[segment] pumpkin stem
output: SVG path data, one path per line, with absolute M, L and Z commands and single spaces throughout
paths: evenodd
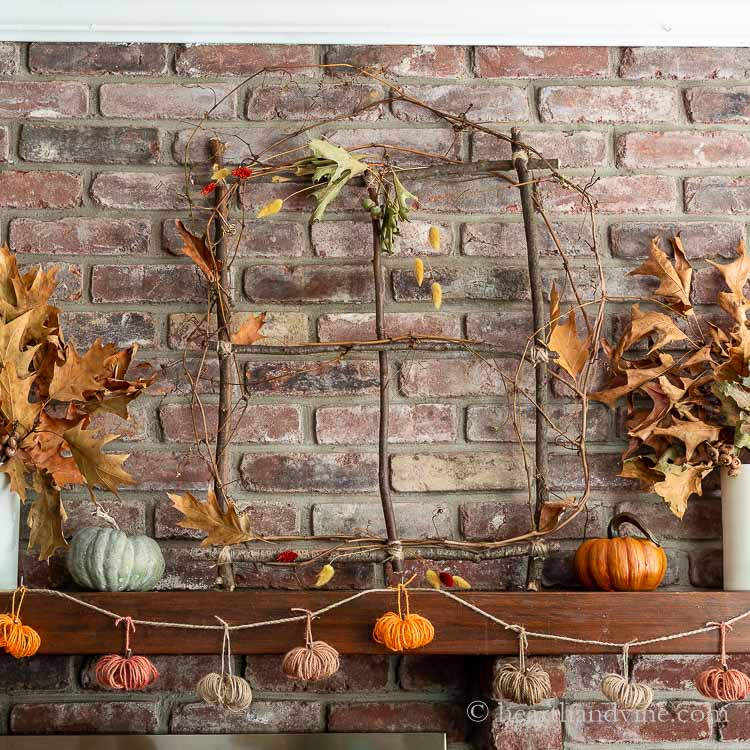
M 96 508 L 92 515 L 95 517 L 102 519 L 114 529 L 119 531 L 120 527 L 114 518 L 108 513 L 105 510 L 98 501 L 95 500 Z
M 614 516 L 609 523 L 607 531 L 607 536 L 611 539 L 620 535 L 620 528 L 622 524 L 629 523 L 634 526 L 648 539 L 657 546 L 661 546 L 659 542 L 650 530 L 635 516 L 627 512 L 623 512 Z

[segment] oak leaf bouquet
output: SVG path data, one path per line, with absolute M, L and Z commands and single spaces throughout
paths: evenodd
M 638 479 L 642 490 L 659 494 L 677 517 L 683 518 L 691 494 L 702 495 L 704 478 L 718 466 L 727 466 L 731 475 L 740 472 L 740 451 L 750 447 L 750 329 L 747 317 L 750 302 L 744 291 L 750 275 L 750 259 L 741 241 L 735 260 L 725 265 L 709 261 L 721 274 L 726 290 L 718 293 L 716 302 L 725 314 L 715 321 L 696 315 L 690 296 L 693 272 L 679 236 L 672 238 L 673 260 L 652 240 L 648 259 L 630 274 L 657 277 L 659 284 L 654 293 L 658 309 L 643 310 L 639 304 L 633 305 L 627 325 L 616 344 L 603 343 L 612 376 L 603 388 L 590 396 L 612 408 L 622 400 L 626 403 L 625 427 L 630 442 L 623 455 L 621 477 Z
M 102 449 L 118 435 L 100 435 L 89 426 L 93 417 L 101 413 L 113 414 L 125 420 L 129 419 L 128 406 L 155 380 L 153 375 L 129 379 L 127 374 L 138 347 L 120 348 L 97 339 L 85 353 L 79 354 L 74 343 L 66 342 L 60 323 L 60 310 L 48 302 L 56 286 L 57 267 L 19 271 L 16 259 L 6 245 L 0 251 L 0 471 L 8 476 L 10 487 L 26 503 L 29 488 L 36 494 L 28 514 L 30 532 L 29 547 L 38 547 L 40 559 L 48 559 L 56 549 L 67 545 L 63 530 L 66 515 L 61 496 L 61 488 L 68 485 L 86 485 L 95 503 L 94 489 L 98 487 L 117 493 L 119 486 L 134 484 L 134 480 L 122 466 L 128 455 L 107 453 Z

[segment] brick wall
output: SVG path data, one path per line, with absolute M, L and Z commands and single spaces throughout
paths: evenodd
M 697 302 L 708 300 L 719 281 L 704 259 L 731 256 L 750 213 L 750 98 L 748 49 L 687 49 L 188 46 L 0 43 L 0 232 L 25 263 L 61 264 L 60 304 L 69 336 L 85 346 L 97 336 L 141 346 L 144 358 L 156 363 L 174 362 L 203 296 L 200 280 L 177 250 L 173 219 L 183 213 L 180 166 L 191 123 L 244 76 L 263 66 L 328 62 L 381 63 L 430 103 L 508 128 L 520 124 L 527 140 L 583 179 L 596 170 L 600 238 L 612 295 L 650 294 L 649 282 L 624 275 L 645 257 L 648 238 L 680 229 L 697 271 Z M 341 674 L 314 690 L 284 681 L 276 658 L 255 657 L 243 662 L 258 698 L 249 713 L 228 718 L 194 701 L 193 683 L 214 665 L 213 659 L 178 657 L 156 659 L 164 674 L 159 690 L 142 695 L 110 696 L 93 686 L 89 662 L 77 657 L 0 662 L 0 732 L 202 732 L 206 731 L 445 730 L 454 743 L 486 743 L 499 748 L 543 748 L 617 741 L 632 743 L 711 743 L 750 738 L 750 712 L 744 703 L 714 717 L 686 679 L 708 662 L 704 657 L 634 657 L 635 675 L 656 687 L 661 717 L 652 721 L 595 721 L 585 711 L 613 657 L 546 659 L 558 699 L 535 711 L 493 703 L 494 717 L 473 728 L 464 716 L 466 703 L 486 693 L 481 660 L 409 656 L 402 659 L 347 657 Z M 376 363 L 362 356 L 327 370 L 275 381 L 261 390 L 234 447 L 235 498 L 252 510 L 260 533 L 324 533 L 381 527 L 373 451 Z M 410 356 L 395 362 L 392 375 L 394 452 L 390 475 L 403 535 L 442 533 L 482 540 L 526 530 L 527 513 L 498 378 L 474 360 Z M 472 182 L 457 187 L 411 181 L 424 206 L 388 262 L 389 329 L 394 333 L 414 330 L 491 339 L 508 347 L 499 365 L 508 369 L 530 327 L 518 196 L 500 184 Z M 242 311 L 268 310 L 271 343 L 367 336 L 372 330 L 366 225 L 351 198 L 335 204 L 326 223 L 307 228 L 307 201 L 290 202 L 276 220 L 252 224 L 235 266 L 235 295 Z M 125 529 L 153 534 L 166 547 L 168 566 L 164 587 L 195 589 L 212 587 L 211 557 L 175 525 L 164 491 L 205 488 L 207 471 L 189 451 L 187 390 L 174 366 L 136 409 L 133 423 L 116 425 L 138 486 L 108 505 Z M 570 555 L 582 533 L 599 534 L 613 510 L 635 510 L 665 539 L 670 559 L 666 587 L 720 586 L 720 520 L 716 498 L 693 499 L 681 524 L 661 504 L 616 476 L 621 439 L 617 416 L 596 408 L 591 425 L 593 497 L 586 523 L 572 525 L 545 569 L 546 586 L 571 586 Z M 240 159 L 308 119 L 328 117 L 371 97 L 373 85 L 343 86 L 329 74 L 307 69 L 290 76 L 265 75 L 224 100 L 210 127 L 228 134 L 230 160 Z M 481 159 L 508 155 L 485 137 L 455 136 L 416 110 L 396 106 L 371 110 L 356 122 L 327 129 L 343 144 L 377 139 Z M 528 561 L 520 559 L 436 564 L 466 576 L 479 589 L 521 589 Z M 445 308 L 438 315 L 411 281 L 411 256 L 424 250 L 430 224 L 442 227 L 442 246 L 430 266 L 445 289 Z M 577 236 L 583 221 L 569 193 L 548 196 L 580 277 L 591 272 L 591 252 Z M 310 584 L 307 568 L 298 579 L 237 553 L 237 574 L 242 586 L 292 588 Z M 353 562 L 339 565 L 333 588 L 361 588 L 383 583 L 378 566 Z M 23 573 L 32 585 L 66 585 L 62 560 L 42 565 L 24 555 Z M 91 522 L 84 493 L 65 493 L 72 528 Z M 568 491 L 577 490 L 571 459 L 553 460 L 554 483 Z M 260 380 L 291 365 L 248 357 L 248 373 Z M 279 186 L 252 189 L 249 208 L 265 203 Z M 559 391 L 553 407 L 563 420 L 572 406 Z M 544 261 L 548 278 L 560 272 L 551 250 Z M 192 149 L 194 161 L 205 160 L 205 136 Z

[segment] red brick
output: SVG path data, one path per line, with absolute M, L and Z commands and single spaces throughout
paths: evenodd
M 95 175 L 91 188 L 91 195 L 95 204 L 101 208 L 147 210 L 178 210 L 188 208 L 188 203 L 185 196 L 185 184 L 184 175 L 172 173 L 122 172 L 109 172 Z
M 587 691 L 599 690 L 603 679 L 608 673 L 618 672 L 621 668 L 619 655 L 614 654 L 604 654 L 600 655 L 571 655 L 565 657 L 564 663 L 566 690 L 572 693 Z
M 464 76 L 466 72 L 464 48 L 454 46 L 362 45 L 337 45 L 328 48 L 326 55 L 326 63 L 337 65 L 347 64 L 358 68 L 362 67 L 382 69 L 393 75 L 440 78 L 451 78 Z M 353 72 L 345 68 L 328 70 L 336 74 Z
M 66 334 L 66 339 L 73 340 L 79 347 L 88 347 L 98 338 L 102 338 L 107 342 L 111 341 L 121 348 L 135 344 L 144 347 L 154 347 L 158 339 L 155 322 L 151 314 L 138 312 L 82 312 L 64 311 L 61 315 L 62 327 Z
M 519 222 L 509 223 L 472 223 L 463 224 L 462 235 L 462 249 L 465 256 L 515 258 L 526 260 L 527 254 L 523 224 Z M 568 257 L 591 256 L 591 233 L 582 228 L 578 222 L 553 222 L 553 228 L 556 236 Z M 559 257 L 559 253 L 550 233 L 541 228 L 538 239 L 540 255 Z
M 166 362 L 149 356 L 158 375 L 156 382 L 149 387 L 149 394 L 158 396 L 169 395 L 190 396 L 194 385 L 199 394 L 217 394 L 219 377 L 218 361 L 216 359 L 203 361 L 199 357 L 186 359 L 170 357 Z M 192 384 L 188 378 L 186 373 L 189 373 Z
M 743 214 L 750 211 L 750 178 L 746 177 L 712 176 L 704 177 L 690 177 L 685 179 L 684 190 L 685 210 L 689 213 L 704 213 Z
M 467 724 L 464 706 L 456 702 L 448 703 L 406 702 L 388 703 L 337 703 L 331 705 L 328 718 L 328 731 L 333 732 L 445 732 L 449 742 L 460 742 L 466 740 Z
M 372 121 L 380 119 L 383 115 L 383 104 L 372 105 L 384 98 L 384 93 L 378 86 L 343 81 L 334 83 L 318 84 L 302 84 L 295 82 L 260 86 L 249 91 L 246 112 L 247 120 L 265 122 L 276 120 L 303 121 L 308 120 L 328 120 L 362 111 L 349 119 L 353 121 Z
M 247 710 L 234 713 L 228 712 L 221 707 L 198 703 L 181 704 L 174 708 L 170 719 L 169 730 L 171 734 L 239 734 L 293 732 L 317 732 L 322 730 L 324 725 L 321 704 L 308 702 L 292 701 L 254 701 Z
M 434 86 L 417 85 L 408 87 L 408 95 L 425 103 L 435 109 L 450 113 L 466 112 L 469 120 L 485 122 L 502 122 L 527 121 L 529 117 L 528 97 L 526 89 L 518 86 L 494 86 L 483 84 L 471 85 L 461 84 Z M 408 102 L 395 100 L 391 105 L 394 115 L 400 120 L 413 123 L 426 122 L 440 122 L 441 118 L 420 106 Z
M 202 118 L 210 109 L 212 118 L 235 118 L 237 113 L 236 93 L 231 93 L 231 87 L 225 85 L 209 84 L 198 86 L 171 84 L 144 84 L 103 84 L 99 91 L 99 105 L 101 114 L 108 117 L 164 119 Z
M 45 75 L 54 74 L 89 75 L 123 74 L 138 75 L 158 75 L 166 72 L 167 57 L 165 45 L 137 43 L 118 44 L 98 43 L 58 43 L 36 42 L 31 44 L 29 52 L 29 63 L 32 73 Z
M 50 179 L 50 173 L 30 171 L 0 171 L 0 207 L 7 208 L 72 208 L 80 205 L 82 197 L 82 179 L 79 175 L 62 172 L 54 172 L 54 179 Z
M 688 168 L 741 167 L 750 165 L 750 136 L 742 133 L 726 131 L 669 131 L 667 132 L 640 132 L 624 134 L 618 137 L 616 145 L 617 165 L 622 168 L 632 169 L 645 168 Z
M 750 89 L 746 88 L 692 88 L 685 91 L 685 104 L 689 120 L 696 123 L 717 123 L 746 124 L 750 122 Z
M 302 256 L 305 252 L 305 227 L 301 224 L 284 221 L 265 220 L 247 221 L 241 235 L 239 226 L 236 234 L 228 239 L 232 255 L 241 258 L 271 258 L 278 259 Z M 181 249 L 184 244 L 177 233 L 174 220 L 170 218 L 162 224 L 162 247 L 169 253 L 182 257 Z M 193 227 L 196 233 L 201 233 L 201 227 Z
M 6 694 L 16 691 L 34 691 L 41 694 L 45 691 L 57 691 L 70 690 L 73 686 L 71 662 L 70 658 L 66 656 L 36 656 L 32 659 L 17 659 L 3 653 L 0 657 L 0 671 L 3 676 L 3 689 Z
M 471 583 L 472 589 L 483 591 L 517 591 L 526 589 L 528 557 L 516 557 L 475 562 L 455 560 L 410 559 L 405 561 L 404 575 L 407 580 L 415 575 L 415 581 L 425 582 L 425 574 L 428 569 L 460 576 Z M 401 574 L 392 573 L 387 582 L 392 587 L 401 580 Z
M 232 416 L 232 441 L 239 443 L 299 443 L 302 439 L 301 409 L 293 405 L 255 405 L 249 407 L 240 420 L 241 410 Z M 168 404 L 159 408 L 159 417 L 165 441 L 184 442 L 194 442 L 196 429 L 199 436 L 204 436 L 203 415 L 196 405 L 192 410 L 189 404 Z M 214 404 L 205 404 L 203 408 L 209 435 L 214 435 L 217 428 L 218 407 Z
M 76 302 L 81 300 L 83 287 L 82 274 L 82 270 L 80 265 L 62 262 L 56 262 L 54 263 L 36 263 L 32 265 L 25 265 L 21 266 L 21 271 L 39 267 L 44 270 L 48 270 L 55 266 L 58 269 L 56 278 L 57 286 L 50 298 L 53 302 Z
M 461 142 L 451 127 L 443 126 L 432 128 L 395 128 L 389 129 L 375 128 L 341 129 L 326 134 L 327 138 L 335 144 L 349 150 L 366 148 L 366 152 L 370 158 L 384 158 L 388 156 L 395 159 L 400 166 L 424 165 L 435 164 L 435 159 L 404 151 L 395 153 L 377 144 L 395 145 L 401 148 L 412 149 L 451 158 L 459 159 Z M 411 185 L 407 180 L 407 188 Z
M 607 76 L 609 65 L 607 47 L 543 46 L 533 46 L 517 47 L 512 46 L 484 47 L 480 46 L 475 49 L 475 67 L 477 75 L 481 77 L 508 78 L 571 78 L 575 77 L 598 78 Z
M 750 77 L 750 50 L 746 47 L 725 48 L 697 47 L 666 47 L 629 47 L 623 51 L 619 72 L 621 78 L 636 79 L 698 80 L 731 79 L 745 79 Z
M 252 529 L 257 535 L 268 536 L 292 535 L 300 533 L 299 512 L 297 506 L 290 503 L 278 503 L 265 501 L 253 504 L 239 499 L 236 504 L 241 513 L 248 513 L 252 521 Z M 160 539 L 203 539 L 205 534 L 195 530 L 179 527 L 178 522 L 184 517 L 172 504 L 169 500 L 165 499 L 155 508 L 154 537 Z
M 54 220 L 42 220 L 31 218 L 18 218 L 11 221 L 9 234 L 11 247 L 15 252 L 54 255 L 141 255 L 147 253 L 151 230 L 149 221 L 133 219 L 95 218 L 83 217 L 67 217 Z
M 380 503 L 327 503 L 316 504 L 313 508 L 312 524 L 315 534 L 319 536 L 357 535 L 364 536 L 385 536 L 386 530 Z M 451 537 L 452 533 L 451 511 L 445 504 L 436 504 L 399 502 L 395 507 L 398 529 L 402 536 L 409 538 Z
M 697 269 L 694 273 L 692 283 L 691 299 L 698 304 L 715 304 L 718 298 L 718 294 L 728 289 L 723 278 L 715 268 L 711 267 Z
M 123 531 L 134 534 L 146 534 L 146 506 L 142 499 L 121 498 L 121 499 L 111 503 L 104 499 L 103 505 L 114 518 Z M 68 516 L 65 526 L 66 535 L 72 535 L 82 528 L 91 526 L 105 527 L 109 524 L 105 521 L 94 516 L 95 508 L 89 497 L 82 499 L 65 498 L 65 506 Z
M 503 396 L 507 393 L 503 375 L 513 378 L 517 364 L 510 361 L 496 360 L 483 361 L 472 359 L 432 360 L 413 360 L 404 363 L 401 368 L 399 386 L 403 394 L 409 397 L 430 398 L 438 397 Z
M 521 134 L 524 142 L 545 156 L 558 159 L 560 168 L 608 166 L 606 133 L 594 131 L 525 131 Z M 478 132 L 473 135 L 472 160 L 495 160 L 511 158 L 511 149 L 509 143 L 484 133 Z
M 310 139 L 310 135 L 288 136 L 271 122 L 268 127 L 260 127 L 244 123 L 221 128 L 219 135 L 226 146 L 225 155 L 225 162 L 232 165 L 244 161 L 253 162 L 262 152 L 264 157 L 297 147 L 304 147 Z M 194 164 L 210 164 L 210 140 L 216 136 L 218 131 L 207 128 L 196 131 L 194 127 L 178 131 L 175 136 L 172 150 L 174 158 L 178 163 L 183 163 L 187 160 Z M 252 182 L 252 193 L 260 189 L 262 183 Z M 267 197 L 261 204 L 268 201 Z
M 394 270 L 392 274 L 392 284 L 395 301 L 431 301 L 431 284 L 436 281 L 440 283 L 443 291 L 443 304 L 467 300 L 490 300 L 517 301 L 529 299 L 529 295 L 526 268 L 489 267 L 472 264 L 468 266 L 434 266 L 429 264 L 425 273 L 426 280 L 421 287 L 417 283 L 412 269 Z
M 391 443 L 419 443 L 454 442 L 457 435 L 456 415 L 454 407 L 442 404 L 395 404 L 390 407 L 389 418 L 389 430 Z M 348 444 L 352 445 L 373 444 L 377 442 L 379 410 L 374 406 L 334 406 L 317 408 L 315 415 L 315 431 L 318 444 Z M 255 406 L 253 412 L 260 408 Z
M 646 123 L 675 120 L 678 112 L 676 91 L 670 89 L 623 86 L 599 86 L 595 87 L 573 86 L 552 86 L 541 89 L 539 96 L 539 113 L 543 122 L 597 123 Z
M 245 676 L 254 689 L 277 693 L 326 693 L 380 692 L 387 689 L 389 680 L 389 656 L 344 655 L 340 657 L 340 670 L 330 678 L 312 683 L 289 679 L 281 670 L 281 659 L 276 655 L 257 655 L 247 657 Z
M 317 62 L 315 46 L 309 45 L 213 44 L 190 44 L 181 46 L 177 51 L 175 65 L 178 74 L 191 77 L 200 76 L 247 76 L 267 67 L 290 68 L 301 66 L 313 65 Z M 295 74 L 318 73 L 313 69 L 307 71 L 303 68 L 291 71 Z
M 531 710 L 504 703 L 493 710 L 488 721 L 482 724 L 480 728 L 481 733 L 485 738 L 483 746 L 495 750 L 563 750 L 563 734 L 559 709 L 543 710 Z
M 132 163 L 137 164 L 153 164 L 159 161 L 160 147 L 160 133 L 154 128 L 99 127 L 60 127 L 41 125 L 24 125 L 21 132 L 19 154 L 25 161 L 48 162 L 76 162 L 114 164 Z
M 89 92 L 88 87 L 82 83 L 70 81 L 18 81 L 0 81 L 0 117 L 11 118 L 27 117 L 49 119 L 71 117 L 83 117 L 87 115 Z
M 370 222 L 360 221 L 325 221 L 312 225 L 311 232 L 313 251 L 317 256 L 325 258 L 372 258 L 372 226 Z M 453 254 L 453 234 L 449 225 L 442 224 L 436 225 L 440 232 L 440 245 L 437 251 L 433 250 L 429 243 L 428 234 L 433 224 L 419 221 L 411 221 L 402 224 L 400 234 L 394 244 L 394 255 L 398 257 L 445 255 Z
M 453 692 L 462 692 L 466 689 L 467 671 L 467 659 L 462 656 L 425 656 L 413 654 L 403 655 L 399 666 L 398 675 L 401 688 L 405 690 L 423 692 L 443 692 L 447 690 Z
M 385 318 L 386 330 L 389 336 L 428 335 L 450 337 L 461 337 L 460 319 L 441 313 L 386 313 Z M 346 341 L 371 340 L 376 338 L 374 313 L 327 313 L 318 318 L 318 336 L 321 341 Z
M 532 335 L 534 330 L 530 312 L 508 311 L 499 313 L 486 312 L 468 313 L 466 317 L 467 335 L 469 339 L 483 341 L 500 345 L 509 353 L 521 353 L 526 346 L 528 336 Z
M 725 742 L 734 741 L 743 741 L 747 742 L 750 738 L 750 712 L 747 704 L 743 703 L 729 703 L 721 706 L 719 710 L 719 720 L 718 722 L 720 739 Z
M 618 476 L 621 470 L 621 454 L 589 453 L 588 458 L 590 473 L 591 488 L 595 490 L 624 491 L 637 491 L 638 485 L 634 480 L 626 479 Z M 555 457 L 550 467 L 550 480 L 553 486 L 569 492 L 579 492 L 583 488 L 580 461 L 576 456 L 569 454 L 562 454 Z
M 10 720 L 10 731 L 14 734 L 153 734 L 159 730 L 159 707 L 157 703 L 149 702 L 120 702 L 75 703 L 17 704 L 11 709 Z
M 526 478 L 518 456 L 507 452 L 502 454 L 492 453 L 465 453 L 399 454 L 391 457 L 391 484 L 397 492 L 435 492 L 505 490 L 522 489 L 526 487 Z
M 723 586 L 722 549 L 696 549 L 690 551 L 688 556 L 689 564 L 689 579 L 692 586 L 699 588 L 719 589 Z
M 372 301 L 374 294 L 372 274 L 368 269 L 356 267 L 299 266 L 255 265 L 245 271 L 243 289 L 248 300 L 255 304 L 286 304 L 335 303 L 362 303 Z
M 279 362 L 248 362 L 246 376 L 247 387 L 255 394 L 294 396 L 331 396 L 354 395 L 372 395 L 379 390 L 378 367 L 376 361 L 306 362 L 291 362 L 287 360 Z
M 95 266 L 92 272 L 91 285 L 92 300 L 96 302 L 109 303 L 153 303 L 162 304 L 172 302 L 200 302 L 205 300 L 206 294 L 203 278 L 195 266 L 191 265 L 101 265 Z
M 656 223 L 625 222 L 612 224 L 609 229 L 609 237 L 611 252 L 615 257 L 630 259 L 644 259 L 648 257 L 651 240 L 656 238 L 662 248 L 668 248 L 670 239 L 679 233 L 688 259 L 705 258 L 735 258 L 737 246 L 744 235 L 743 226 L 739 224 L 711 222 Z
M 713 730 L 712 707 L 710 703 L 683 701 L 670 702 L 656 702 L 644 711 L 630 711 L 617 708 L 615 704 L 598 702 L 572 703 L 566 706 L 566 731 L 568 741 L 581 743 L 648 742 L 685 742 L 711 739 Z
M 66 566 L 65 554 L 60 550 L 47 561 L 39 561 L 37 552 L 21 549 L 19 556 L 19 572 L 23 576 L 25 585 L 32 587 L 56 589 L 70 587 L 73 583 Z
M 697 692 L 694 681 L 702 671 L 716 666 L 716 655 L 637 655 L 634 661 L 632 672 L 633 679 L 640 682 L 644 682 L 656 690 L 668 690 Z M 741 654 L 730 654 L 728 658 L 728 664 L 731 668 L 747 671 L 750 667 L 750 656 Z
M 7 76 L 14 75 L 17 71 L 20 58 L 20 49 L 19 45 L 9 42 L 0 42 L 0 75 Z
M 148 436 L 148 418 L 146 412 L 146 404 L 145 400 L 129 406 L 130 420 L 122 420 L 118 415 L 100 410 L 92 417 L 91 427 L 109 434 L 113 433 L 118 435 L 120 440 L 126 442 L 140 442 Z
M 173 489 L 194 490 L 205 489 L 210 478 L 210 472 L 206 463 L 192 455 L 181 452 L 176 453 L 161 451 L 132 453 L 125 464 L 126 470 L 130 472 L 137 482 L 136 489 L 143 490 L 169 490 Z
M 648 503 L 641 501 L 623 501 L 616 506 L 616 513 L 629 512 L 638 516 L 658 538 L 687 539 L 704 540 L 721 538 L 721 509 L 719 500 L 692 496 L 684 516 L 681 520 L 674 516 L 664 502 L 656 501 Z M 634 529 L 633 534 L 639 535 Z
M 4 127 L 0 127 L 0 162 L 7 162 L 9 158 L 9 133 L 7 127 L 2 126 Z
M 243 486 L 250 491 L 261 492 L 287 493 L 291 492 L 336 494 L 369 492 L 377 488 L 377 457 L 373 454 L 345 453 L 314 454 L 310 453 L 275 454 L 246 454 L 241 461 L 240 472 Z

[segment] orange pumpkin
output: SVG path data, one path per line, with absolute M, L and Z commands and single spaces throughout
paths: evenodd
M 610 591 L 651 591 L 657 588 L 664 576 L 667 568 L 667 558 L 663 549 L 654 537 L 637 518 L 628 513 L 621 513 L 612 518 L 607 531 L 608 538 L 586 539 L 578 549 L 575 556 L 574 565 L 578 579 L 586 588 Z M 647 538 L 627 537 L 619 536 L 620 526 L 624 523 L 629 523 L 639 529 Z

